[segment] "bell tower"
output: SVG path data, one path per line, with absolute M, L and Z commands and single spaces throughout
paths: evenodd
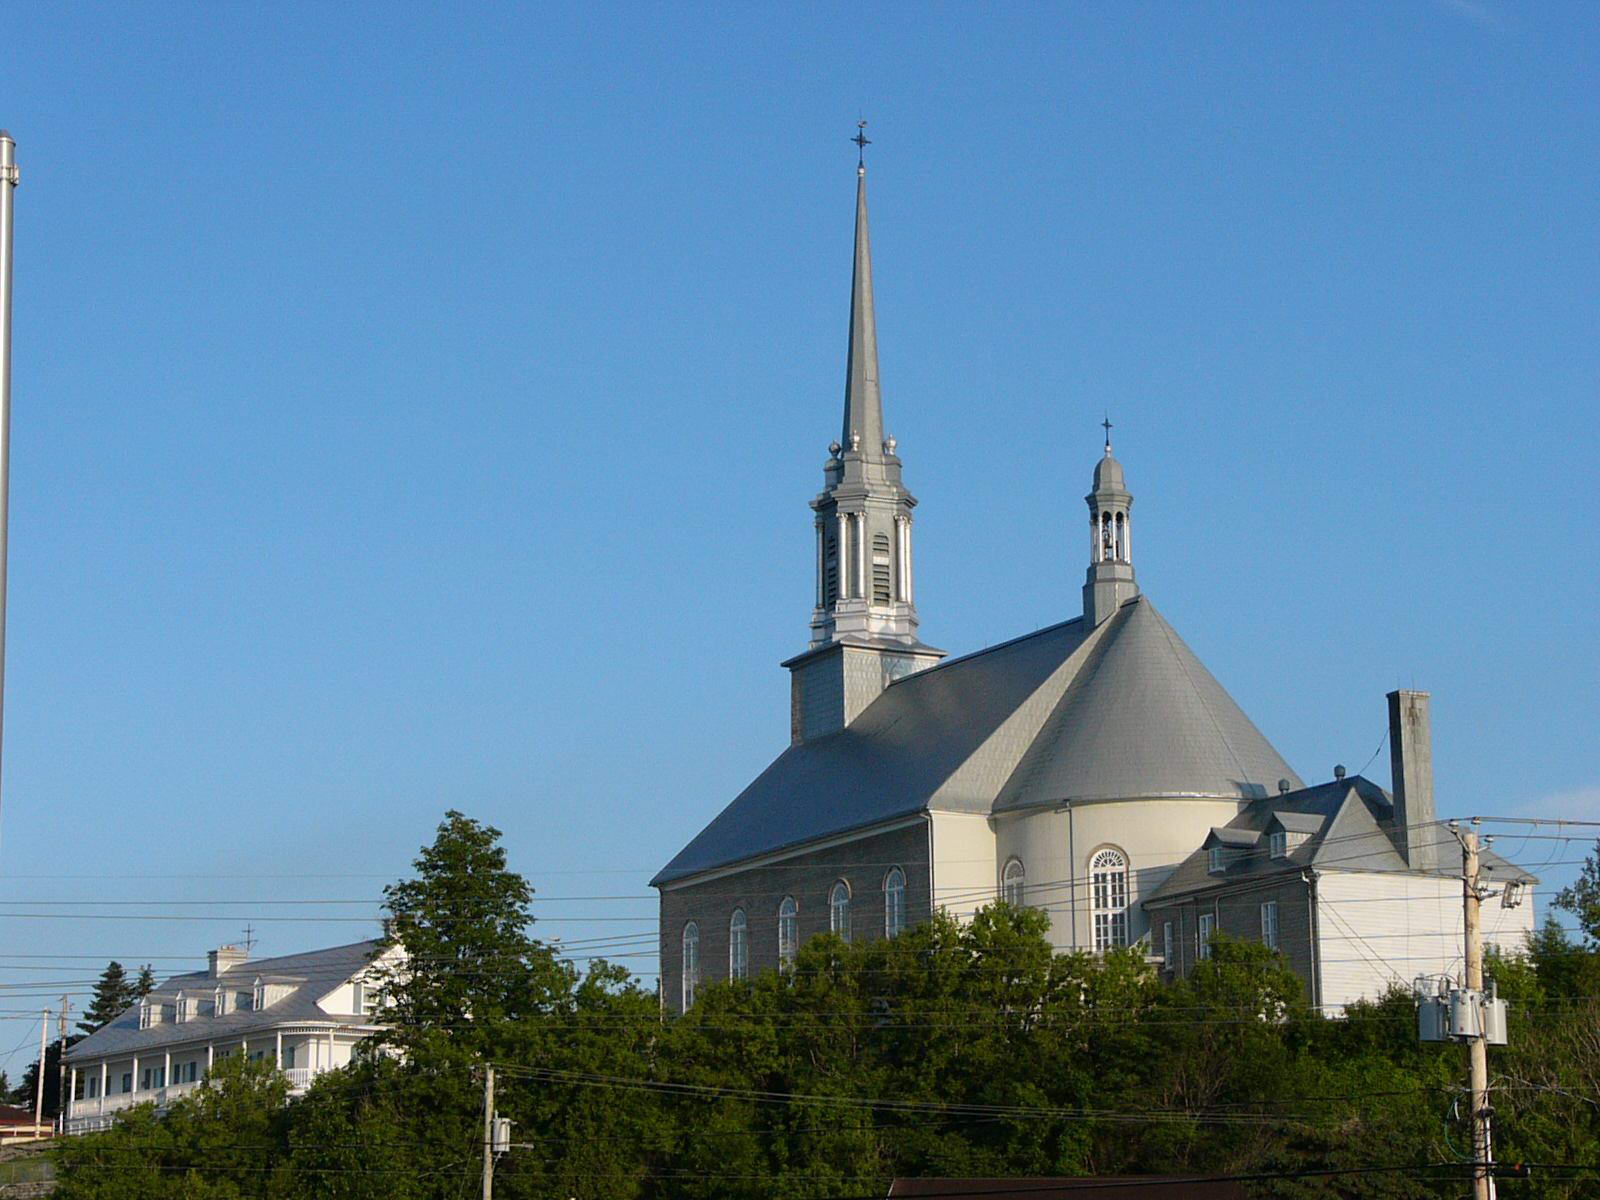
M 830 444 L 822 491 L 813 499 L 816 584 L 808 651 L 784 664 L 793 672 L 792 734 L 796 742 L 844 727 L 894 679 L 937 662 L 944 654 L 918 640 L 912 569 L 912 511 L 917 502 L 902 483 L 902 466 L 894 437 L 885 435 L 879 377 L 866 190 L 864 121 L 853 141 L 863 153 L 858 156 L 854 255 L 843 423 L 840 440 Z
M 1106 431 L 1104 453 L 1094 470 L 1092 491 L 1085 497 L 1090 513 L 1091 559 L 1083 591 L 1084 617 L 1088 628 L 1094 628 L 1111 616 L 1122 603 L 1139 594 L 1131 557 L 1131 517 L 1132 495 L 1127 491 L 1122 465 L 1113 457 L 1110 433 L 1112 423 L 1108 419 L 1103 423 Z

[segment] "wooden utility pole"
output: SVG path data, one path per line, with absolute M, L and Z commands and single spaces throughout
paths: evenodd
M 58 1018 L 58 1039 L 60 1047 L 58 1081 L 58 1109 L 61 1119 L 61 1127 L 63 1129 L 71 1098 L 68 1093 L 68 1069 L 65 1053 L 67 1046 L 68 1017 L 70 1006 L 70 997 L 65 994 L 62 998 L 62 1006 Z
M 1463 893 L 1465 940 L 1465 990 L 1477 1005 L 1478 1023 L 1477 1035 L 1468 1040 L 1470 1072 L 1471 1116 L 1473 1136 L 1473 1162 L 1474 1200 L 1495 1200 L 1490 1122 L 1492 1110 L 1490 1106 L 1487 1057 L 1487 1031 L 1481 998 L 1483 991 L 1483 951 L 1480 910 L 1480 864 L 1478 835 L 1475 827 L 1458 833 L 1463 853 Z
M 488 1066 L 485 1072 L 483 1135 L 482 1191 L 482 1200 L 492 1200 L 494 1159 L 493 1153 L 495 1078 L 493 1066 Z

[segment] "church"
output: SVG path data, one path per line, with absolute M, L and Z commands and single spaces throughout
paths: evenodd
M 1282 951 L 1306 980 L 1313 1002 L 1334 1007 L 1434 968 L 1446 972 L 1460 938 L 1459 892 L 1433 811 L 1425 693 L 1404 693 L 1411 733 L 1394 739 L 1396 778 L 1413 780 L 1408 807 L 1360 777 L 1309 789 L 1139 589 L 1132 552 L 1132 491 L 1108 436 L 1089 483 L 1082 615 L 956 659 L 921 641 L 913 586 L 913 509 L 894 438 L 886 436 L 879 378 L 864 164 L 858 166 L 844 420 L 813 501 L 816 581 L 808 647 L 782 664 L 791 674 L 791 744 L 658 873 L 662 1001 L 669 1012 L 690 1007 L 701 984 L 784 967 L 808 938 L 828 930 L 846 939 L 890 937 L 941 909 L 961 918 L 998 899 L 1046 911 L 1055 947 L 1095 952 L 1139 943 L 1169 975 L 1191 968 L 1215 932 L 1238 933 L 1245 905 L 1251 930 Z M 1385 958 L 1363 914 L 1393 922 L 1390 901 L 1424 942 Z M 1353 878 L 1335 915 L 1314 885 L 1320 870 Z M 1531 926 L 1531 908 L 1510 908 L 1485 934 L 1509 936 Z M 1263 881 L 1285 882 L 1281 897 L 1255 904 Z M 1428 849 L 1412 853 L 1406 830 L 1428 829 Z M 1329 966 L 1371 962 L 1323 986 Z M 1161 933 L 1154 937 L 1145 902 L 1157 902 Z M 1532 880 L 1496 858 L 1504 879 Z

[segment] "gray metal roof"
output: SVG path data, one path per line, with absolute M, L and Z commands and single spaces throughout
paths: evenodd
M 318 1007 L 317 1000 L 358 973 L 373 959 L 381 943 L 370 940 L 343 946 L 240 963 L 217 979 L 204 970 L 170 977 L 151 993 L 151 999 L 171 1001 L 179 991 L 202 1000 L 201 1012 L 180 1024 L 169 1015 L 160 1024 L 140 1029 L 140 1004 L 135 1004 L 93 1034 L 71 1047 L 65 1056 L 71 1062 L 140 1053 L 172 1045 L 212 1040 L 222 1042 L 286 1024 L 301 1022 L 359 1026 L 370 1022 L 360 1014 L 330 1014 Z M 258 977 L 268 982 L 292 983 L 295 990 L 262 1010 L 231 1011 L 220 1018 L 212 1015 L 209 998 L 220 984 L 234 993 L 250 991 Z
M 1274 796 L 1248 805 L 1224 829 L 1232 834 L 1227 844 L 1254 843 L 1254 848 L 1235 853 L 1222 873 L 1212 871 L 1203 842 L 1144 903 L 1148 908 L 1193 893 L 1228 887 L 1280 872 L 1297 873 L 1305 869 L 1402 872 L 1413 870 L 1398 851 L 1392 799 L 1384 789 L 1360 775 Z M 1447 828 L 1435 826 L 1432 837 L 1440 866 L 1433 874 L 1458 877 L 1459 848 Z M 1483 851 L 1483 862 L 1496 880 L 1535 881 L 1535 877 L 1492 852 Z M 1310 835 L 1285 858 L 1272 858 L 1268 834 L 1277 826 Z
M 789 747 L 654 878 L 655 886 L 808 842 L 927 811 L 989 813 L 1082 799 L 1188 796 L 1256 797 L 1266 795 L 1281 777 L 1298 786 L 1298 778 L 1144 596 L 1137 597 L 1092 632 L 1076 619 L 897 680 L 843 731 Z

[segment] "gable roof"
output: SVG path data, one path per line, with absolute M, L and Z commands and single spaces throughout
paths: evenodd
M 1142 595 L 1092 631 L 1078 618 L 896 680 L 845 729 L 789 747 L 651 881 L 657 886 L 759 856 L 930 811 L 991 813 L 1083 799 L 1183 796 L 1254 798 L 1265 794 L 1279 779 L 1300 780 Z
M 1413 870 L 1398 850 L 1392 796 L 1378 785 L 1359 775 L 1263 799 L 1249 805 L 1222 829 L 1214 830 L 1143 903 L 1148 907 L 1199 891 L 1223 888 L 1276 873 L 1297 873 L 1307 868 L 1327 870 L 1409 872 Z M 1457 843 L 1444 825 L 1432 826 L 1439 867 L 1429 874 L 1459 878 Z M 1205 846 L 1226 830 L 1229 844 L 1239 845 L 1241 838 L 1256 847 L 1237 853 L 1223 871 L 1212 874 Z M 1533 876 L 1487 849 L 1481 859 L 1496 880 L 1535 881 Z M 1267 834 L 1276 826 L 1309 835 L 1283 858 L 1272 858 Z
M 263 1010 L 237 1010 L 218 1017 L 204 1012 L 182 1023 L 167 1021 L 140 1029 L 140 1003 L 132 1005 L 99 1030 L 68 1048 L 65 1058 L 70 1062 L 136 1053 L 176 1044 L 209 1040 L 223 1041 L 289 1023 L 317 1022 L 332 1025 L 364 1025 L 370 1023 L 362 1014 L 335 1015 L 318 1007 L 317 1000 L 359 972 L 371 961 L 381 945 L 374 939 L 343 946 L 239 963 L 217 978 L 205 970 L 172 976 L 151 992 L 150 1000 L 172 1000 L 180 990 L 191 996 L 207 996 L 221 986 L 232 994 L 252 989 L 256 980 L 293 984 L 291 992 Z

